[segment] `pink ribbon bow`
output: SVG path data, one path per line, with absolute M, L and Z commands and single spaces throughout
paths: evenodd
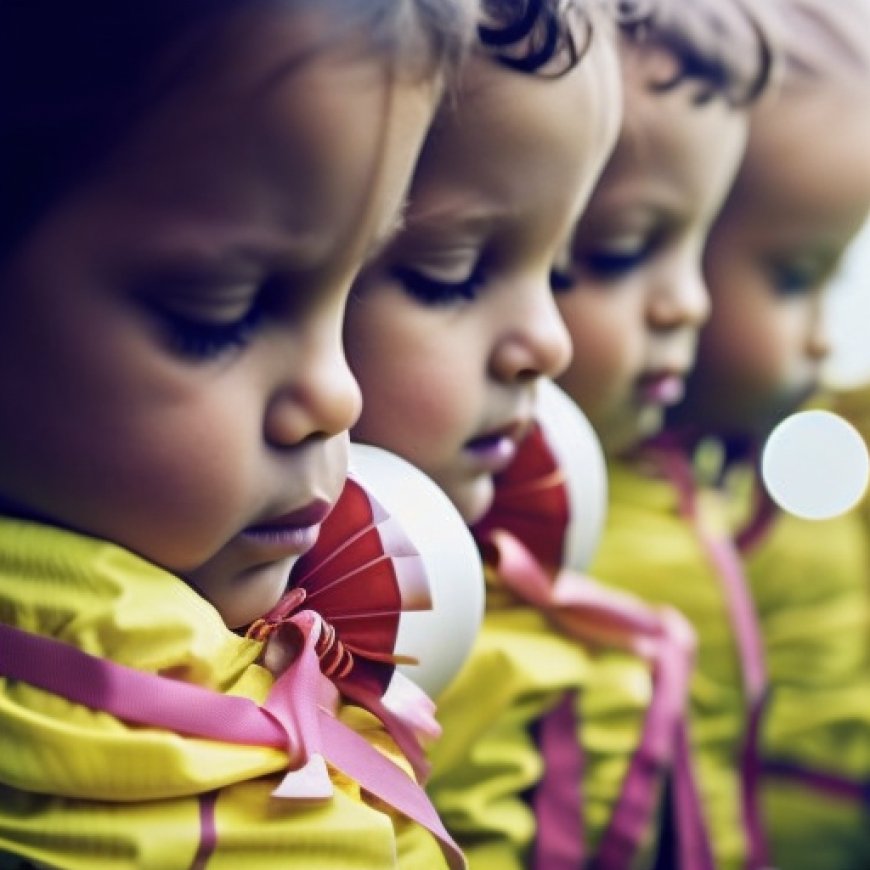
M 266 642 L 263 661 L 273 670 L 280 671 L 286 661 L 298 654 L 302 624 L 319 626 L 312 648 L 320 664 L 320 670 L 343 696 L 373 713 L 381 720 L 422 781 L 429 774 L 423 744 L 438 737 L 441 729 L 434 717 L 435 705 L 427 695 L 395 668 L 398 663 L 412 661 L 394 651 L 401 612 L 431 609 L 430 590 L 422 559 L 399 525 L 361 485 L 350 478 L 333 510 L 323 524 L 317 544 L 297 561 L 290 576 L 290 587 L 280 603 L 248 629 L 247 635 Z

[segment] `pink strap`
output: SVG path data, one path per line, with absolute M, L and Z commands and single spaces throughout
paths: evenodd
M 702 810 L 702 802 L 697 786 L 697 779 L 692 766 L 692 754 L 688 723 L 685 718 L 677 724 L 676 748 L 673 775 L 673 802 L 677 842 L 677 851 L 680 862 L 680 867 L 689 870 L 696 868 L 713 868 L 715 863 L 711 844 Z
M 763 773 L 767 776 L 783 779 L 799 784 L 807 788 L 838 800 L 848 801 L 861 804 L 870 810 L 870 782 L 855 779 L 811 768 L 801 764 L 784 760 L 766 759 L 762 765 Z
M 290 771 L 275 792 L 279 797 L 323 797 L 323 793 L 304 794 L 304 786 L 313 780 L 298 779 L 322 750 L 329 762 L 359 783 L 363 789 L 429 830 L 439 841 L 451 868 L 465 868 L 464 858 L 444 827 L 424 791 L 408 775 L 348 727 L 317 706 L 317 680 L 321 678 L 314 649 L 318 624 L 316 614 L 310 614 L 309 625 L 302 626 L 307 646 L 291 667 L 277 680 L 262 708 L 249 699 L 224 695 L 194 685 L 137 670 L 93 656 L 60 641 L 0 624 L 0 675 L 28 683 L 74 703 L 109 713 L 119 719 L 195 737 L 236 744 L 281 748 L 288 752 L 290 765 L 303 765 Z M 202 826 L 200 854 L 210 837 L 216 843 L 216 835 Z M 321 786 L 313 770 L 315 792 Z M 207 807 L 201 807 L 201 816 L 208 818 Z
M 633 755 L 617 803 L 591 866 L 599 870 L 622 870 L 631 865 L 652 825 L 666 778 L 679 753 L 689 753 L 688 743 L 679 739 L 685 724 L 688 689 L 694 662 L 694 631 L 676 611 L 658 612 L 573 571 L 561 571 L 553 583 L 531 552 L 511 534 L 500 529 L 490 535 L 497 576 L 518 598 L 540 609 L 560 631 L 581 642 L 629 649 L 650 661 L 653 674 L 653 695 L 645 720 L 640 744 Z M 686 860 L 682 870 L 708 870 L 713 867 L 712 854 L 689 758 L 683 758 L 674 772 L 674 798 L 684 806 L 695 800 L 694 811 L 675 815 L 681 843 L 695 844 L 685 849 Z M 557 786 L 560 772 L 554 772 L 552 780 L 543 783 L 554 790 L 553 803 L 560 793 L 567 794 L 567 786 Z M 574 854 L 582 854 L 582 841 L 574 845 Z M 572 739 L 576 743 L 576 727 Z
M 77 704 L 108 712 L 120 719 L 196 737 L 216 739 L 229 743 L 277 747 L 287 747 L 288 736 L 277 722 L 249 699 L 217 694 L 201 687 L 129 668 L 91 655 L 58 640 L 33 634 L 5 624 L 0 625 L 0 675 L 27 683 Z
M 762 542 L 771 529 L 780 509 L 769 495 L 760 480 L 756 480 L 755 490 L 753 497 L 754 501 L 753 512 L 747 524 L 736 533 L 735 540 L 738 550 L 744 556 Z
M 653 696 L 645 719 L 641 742 L 634 754 L 609 825 L 602 840 L 594 866 L 595 870 L 619 870 L 631 866 L 650 827 L 669 771 L 672 782 L 673 815 L 681 870 L 713 870 L 715 865 L 692 766 L 685 709 L 693 660 L 692 651 L 680 633 L 680 626 L 675 622 L 670 625 L 665 621 L 666 630 L 660 638 L 652 657 L 653 677 Z
M 579 723 L 576 713 L 577 692 L 570 691 L 565 693 L 559 703 L 540 720 L 538 728 L 538 745 L 544 761 L 543 775 L 534 792 L 532 802 L 536 820 L 537 832 L 534 848 L 534 870 L 576 870 L 584 865 L 584 835 L 582 821 L 582 800 L 581 787 L 584 762 L 582 751 L 577 735 Z
M 217 832 L 215 814 L 216 803 L 219 791 L 211 791 L 198 796 L 200 821 L 200 840 L 197 852 L 189 870 L 204 870 L 217 845 Z
M 747 870 L 762 870 L 770 864 L 759 799 L 759 783 L 760 765 L 759 756 L 760 732 L 767 689 L 767 676 L 762 636 L 754 604 L 736 547 L 728 537 L 714 534 L 706 527 L 697 507 L 695 482 L 691 465 L 686 455 L 677 449 L 656 449 L 651 452 L 663 471 L 675 485 L 680 496 L 682 514 L 692 522 L 697 535 L 717 573 L 726 601 L 739 655 L 747 706 L 747 720 L 740 760 L 744 823 L 746 827 L 749 851 Z
M 866 782 L 783 759 L 764 759 L 758 762 L 760 769 L 756 774 L 760 779 L 761 775 L 790 780 L 808 789 L 837 799 L 858 803 L 870 808 L 870 782 Z M 772 528 L 780 510 L 765 488 L 757 472 L 755 480 L 753 513 L 748 522 L 735 536 L 735 542 L 739 551 L 744 557 L 761 544 Z

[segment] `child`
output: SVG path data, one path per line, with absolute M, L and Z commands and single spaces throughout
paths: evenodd
M 295 561 L 310 548 L 346 480 L 347 427 L 357 418 L 361 397 L 341 353 L 341 326 L 347 290 L 359 266 L 389 235 L 447 68 L 461 51 L 466 13 L 454 2 L 239 2 L 219 0 L 77 3 L 0 2 L 2 230 L 0 234 L 0 453 L 0 676 L 0 852 L 4 866 L 184 868 L 189 867 L 436 867 L 444 864 L 435 838 L 392 808 L 400 805 L 438 831 L 419 787 L 366 742 L 404 763 L 375 722 L 357 734 L 319 709 L 312 690 L 330 688 L 316 666 L 302 686 L 296 665 L 276 683 L 259 661 L 264 644 L 235 634 L 276 605 Z M 386 804 L 336 768 L 325 771 L 335 737 L 392 776 Z M 321 625 L 315 620 L 297 639 L 308 649 Z
M 537 4 L 538 17 L 510 22 L 510 10 L 524 11 L 524 4 L 483 3 L 483 12 L 494 17 L 481 28 L 482 48 L 467 65 L 456 102 L 443 107 L 416 171 L 403 232 L 360 278 L 347 315 L 346 340 L 350 362 L 361 383 L 366 403 L 352 436 L 408 457 L 441 485 L 471 525 L 490 515 L 497 478 L 521 465 L 528 445 L 537 446 L 537 433 L 528 435 L 535 411 L 537 381 L 565 366 L 570 348 L 549 288 L 549 273 L 614 140 L 619 119 L 618 75 L 610 22 L 591 6 L 575 6 L 577 30 L 559 16 L 557 4 Z M 430 793 L 475 867 L 560 867 L 566 859 L 555 826 L 568 819 L 570 862 L 582 847 L 576 822 L 584 815 L 577 793 L 580 771 L 552 814 L 528 803 L 529 790 L 545 791 L 555 766 L 546 762 L 535 731 L 538 723 L 574 701 L 595 666 L 588 646 L 551 625 L 545 608 L 511 593 L 492 569 L 483 632 L 466 667 L 438 701 L 444 738 L 434 750 Z M 650 691 L 649 668 L 636 657 L 613 670 L 639 687 L 641 714 Z M 570 48 L 588 40 L 588 47 L 573 68 Z M 560 32 L 573 41 L 560 53 Z M 576 750 L 576 728 L 569 738 Z
M 782 87 L 773 100 L 754 111 L 748 150 L 733 191 L 711 235 L 704 262 L 712 296 L 712 317 L 701 337 L 698 367 L 689 380 L 685 402 L 674 411 L 673 431 L 690 433 L 685 456 L 700 439 L 718 448 L 723 461 L 698 482 L 732 504 L 745 523 L 738 535 L 763 644 L 769 686 L 762 740 L 763 808 L 775 865 L 791 870 L 864 868 L 870 863 L 866 784 L 870 778 L 870 597 L 867 584 L 870 554 L 857 511 L 823 522 L 810 522 L 777 512 L 755 479 L 755 505 L 750 501 L 758 449 L 774 425 L 797 408 L 818 388 L 820 368 L 830 346 L 822 314 L 824 290 L 847 244 L 863 224 L 870 209 L 870 123 L 866 110 L 870 96 L 870 53 L 865 36 L 870 26 L 870 4 L 862 0 L 831 4 L 816 0 L 785 0 L 781 5 L 785 67 Z
M 692 740 L 705 817 L 718 868 L 743 867 L 747 859 L 736 765 L 744 729 L 740 697 L 740 677 L 730 639 L 718 629 L 723 610 L 718 581 L 697 543 L 670 514 L 674 500 L 669 488 L 630 458 L 634 448 L 661 428 L 665 408 L 679 400 L 708 305 L 701 273 L 701 253 L 707 231 L 730 186 L 744 147 L 747 123 L 746 107 L 764 87 L 771 61 L 764 32 L 740 2 L 660 3 L 643 27 L 623 26 L 623 70 L 625 86 L 625 119 L 620 139 L 553 279 L 556 298 L 574 343 L 574 358 L 558 382 L 587 414 L 608 454 L 610 498 L 604 536 L 589 571 L 595 578 L 659 605 L 679 606 L 700 634 L 698 669 L 692 684 Z M 618 710 L 611 719 L 586 718 L 584 746 L 588 765 L 615 765 Z M 607 793 L 588 797 L 607 805 Z M 596 703 L 594 690 L 585 697 L 590 708 Z M 671 866 L 672 856 L 662 856 L 662 866 Z
M 502 64 L 481 47 L 468 61 L 456 96 L 441 109 L 415 174 L 402 233 L 358 282 L 348 311 L 345 338 L 350 364 L 364 391 L 364 411 L 351 436 L 402 454 L 439 483 L 469 523 L 483 516 L 492 499 L 492 474 L 508 464 L 532 412 L 536 379 L 563 368 L 571 347 L 545 280 L 559 245 L 579 211 L 614 136 L 618 83 L 606 38 L 598 32 L 578 68 L 556 76 L 548 73 L 571 63 L 583 33 L 575 33 L 557 16 L 556 3 L 543 3 L 533 31 Z M 505 3 L 501 15 L 520 14 L 523 3 Z M 501 9 L 495 0 L 482 3 L 483 12 Z M 511 67 L 530 63 L 528 75 Z M 559 28 L 550 44 L 547 28 Z M 544 138 L 549 147 L 531 146 Z M 543 48 L 535 46 L 540 31 Z

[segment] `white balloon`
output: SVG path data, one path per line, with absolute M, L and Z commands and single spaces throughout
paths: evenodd
M 419 664 L 399 666 L 399 670 L 434 698 L 450 683 L 468 656 L 481 624 L 484 606 L 484 580 L 479 552 L 465 522 L 443 491 L 419 469 L 389 451 L 368 445 L 352 443 L 350 447 L 350 470 L 397 521 L 422 557 L 430 584 L 433 603 L 432 611 L 405 612 L 401 615 L 396 646 L 396 653 L 415 657 Z
M 827 411 L 814 410 L 796 413 L 782 421 L 769 436 L 762 453 L 761 472 L 764 483 L 771 497 L 782 509 L 805 519 L 820 520 L 834 517 L 850 509 L 860 500 L 867 488 L 870 469 L 867 447 L 857 430 L 840 416 Z
M 541 380 L 538 391 L 537 415 L 546 439 L 558 462 L 565 472 L 570 510 L 570 520 L 566 543 L 566 567 L 581 571 L 589 566 L 600 540 L 607 512 L 607 478 L 605 458 L 599 441 L 589 421 L 573 400 L 551 381 Z

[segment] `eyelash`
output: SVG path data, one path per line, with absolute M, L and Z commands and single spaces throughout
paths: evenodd
M 626 253 L 592 252 L 585 256 L 584 263 L 586 269 L 597 276 L 603 278 L 616 278 L 630 272 L 644 262 L 650 250 L 650 245 L 645 245 L 635 251 Z
M 255 304 L 240 318 L 234 321 L 219 323 L 212 323 L 193 320 L 174 313 L 163 312 L 162 316 L 168 327 L 169 342 L 173 350 L 181 356 L 197 361 L 206 361 L 216 358 L 229 349 L 245 346 L 259 326 L 263 318 L 262 306 Z
M 592 276 L 604 281 L 615 280 L 629 273 L 643 263 L 649 255 L 652 249 L 652 242 L 647 242 L 636 250 L 624 253 L 614 253 L 603 251 L 592 251 L 581 257 L 578 261 L 585 271 Z M 567 292 L 573 289 L 577 283 L 576 277 L 569 270 L 553 268 L 550 273 L 550 283 L 552 291 L 557 294 Z
M 773 277 L 775 290 L 778 295 L 787 297 L 804 295 L 812 292 L 820 285 L 821 281 L 817 275 L 788 267 L 783 266 L 775 268 Z
M 397 267 L 392 270 L 393 278 L 398 281 L 409 295 L 424 305 L 435 307 L 446 307 L 457 303 L 474 301 L 485 282 L 484 276 L 480 268 L 476 267 L 465 280 L 458 282 L 448 282 L 432 278 L 410 268 L 404 267 Z
M 553 293 L 558 294 L 567 292 L 573 289 L 576 283 L 574 277 L 568 270 L 553 268 L 550 272 L 550 286 Z

